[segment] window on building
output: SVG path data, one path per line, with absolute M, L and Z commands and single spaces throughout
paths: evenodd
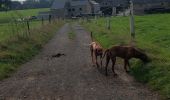
M 68 9 L 68 12 L 71 12 L 71 9 Z
M 141 7 L 143 7 L 143 4 L 138 5 Z
M 161 5 L 163 6 L 164 4 L 162 1 Z
M 73 9 L 72 7 L 72 11 L 75 11 L 74 7 Z
M 79 8 L 80 11 L 82 11 L 82 8 Z

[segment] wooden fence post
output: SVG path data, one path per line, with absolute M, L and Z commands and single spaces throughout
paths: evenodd
M 133 3 L 134 2 L 130 1 L 130 29 L 131 37 L 134 38 L 135 38 L 135 29 L 134 18 L 133 7 Z
M 44 18 L 42 16 L 42 25 L 44 25 Z
M 30 29 L 29 20 L 25 21 L 27 22 L 27 27 L 29 35 L 30 35 Z
M 110 17 L 107 17 L 106 22 L 106 26 L 109 31 L 111 27 L 110 26 Z
M 51 15 L 49 15 L 49 23 L 51 23 Z

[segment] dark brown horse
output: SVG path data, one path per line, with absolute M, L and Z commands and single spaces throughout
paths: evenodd
M 116 61 L 116 57 L 120 57 L 124 59 L 124 68 L 126 71 L 127 72 L 128 72 L 127 68 L 127 64 L 130 68 L 129 60 L 132 58 L 136 58 L 141 60 L 145 63 L 149 61 L 147 55 L 139 50 L 139 49 L 136 48 L 131 46 L 115 46 L 111 47 L 112 48 L 106 50 L 103 57 L 104 58 L 106 54 L 106 65 L 105 69 L 106 73 L 105 71 L 106 76 L 108 75 L 107 70 L 110 59 L 112 60 L 112 70 L 115 76 L 116 75 L 117 75 L 114 70 L 114 66 Z

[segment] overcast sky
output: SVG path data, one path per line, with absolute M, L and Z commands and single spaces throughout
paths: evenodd
M 11 0 L 14 1 L 26 1 L 24 0 Z

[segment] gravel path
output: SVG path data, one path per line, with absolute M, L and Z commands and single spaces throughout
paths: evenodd
M 29 62 L 21 66 L 15 74 L 11 77 L 0 82 L 0 100 L 158 100 L 158 95 L 150 91 L 146 87 L 139 83 L 135 82 L 133 78 L 125 73 L 120 63 L 116 65 L 116 72 L 118 73 L 118 77 L 114 77 L 112 74 L 111 69 L 109 69 L 109 76 L 107 77 L 103 74 L 104 68 L 98 69 L 91 64 L 90 51 L 88 45 L 90 42 L 90 36 L 83 28 L 76 24 L 72 26 L 76 34 L 74 39 L 72 40 L 68 38 L 68 33 L 70 30 L 70 24 L 65 24 L 49 43 L 45 45 L 42 51 L 35 57 Z

